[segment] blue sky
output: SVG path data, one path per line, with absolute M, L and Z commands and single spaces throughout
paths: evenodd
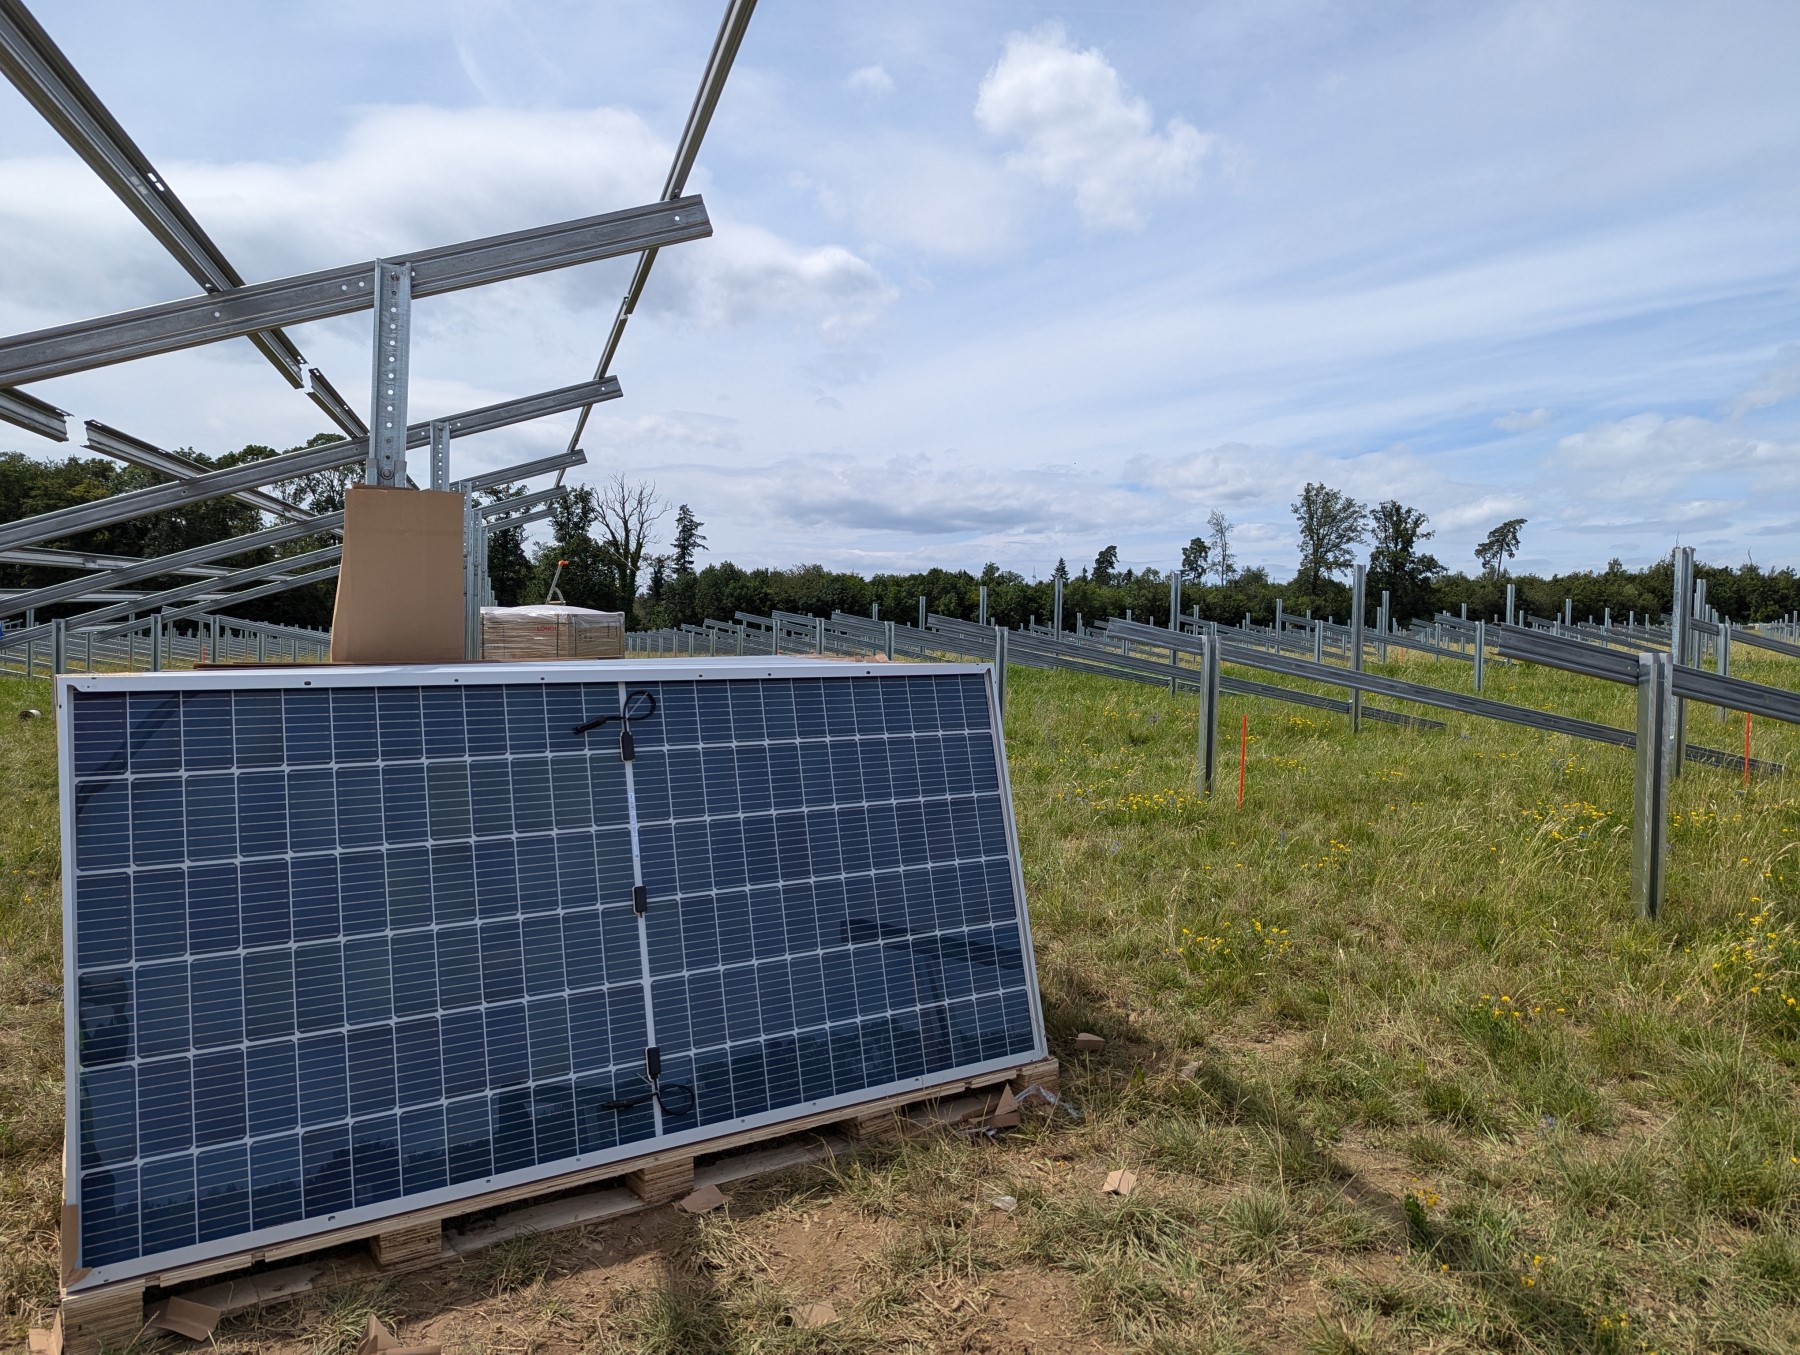
M 1168 566 L 1215 507 L 1236 523 L 1239 555 L 1285 579 L 1297 565 L 1289 503 L 1308 479 L 1426 509 L 1453 566 L 1502 518 L 1530 518 L 1518 566 L 1543 569 L 1646 563 L 1680 539 L 1712 561 L 1800 564 L 1800 104 L 1792 83 L 1800 10 L 1791 3 L 1389 3 L 796 4 L 762 0 L 691 184 L 706 196 L 716 236 L 664 252 L 614 369 L 626 391 L 590 423 L 588 476 L 646 477 L 703 517 L 715 557 L 872 570 L 994 561 L 1032 576 L 1116 542 L 1124 564 Z M 233 260 L 252 281 L 637 204 L 658 192 L 721 11 L 714 3 L 320 3 L 304 6 L 40 0 L 35 12 Z M 193 286 L 10 88 L 0 89 L 0 332 L 14 332 L 185 295 Z M 419 303 L 412 366 L 414 420 L 585 378 L 627 276 L 618 262 Z M 40 396 L 168 447 L 298 442 L 322 422 L 243 342 L 39 384 Z M 297 329 L 300 346 L 357 404 L 367 401 L 367 320 L 346 318 Z M 561 448 L 569 416 L 456 444 L 458 474 Z M 0 445 L 51 453 L 52 445 L 6 428 Z

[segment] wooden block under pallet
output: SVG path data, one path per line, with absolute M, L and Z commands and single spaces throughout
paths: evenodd
M 63 1297 L 57 1320 L 62 1355 L 96 1355 L 125 1349 L 138 1338 L 144 1323 L 144 1285 L 125 1283 Z
M 854 1142 L 873 1142 L 895 1137 L 899 1131 L 899 1118 L 896 1109 L 889 1108 L 855 1116 L 839 1122 L 837 1128 Z
M 384 1268 L 394 1268 L 424 1261 L 435 1260 L 442 1255 L 442 1227 L 439 1221 L 430 1221 L 379 1234 L 369 1240 L 371 1251 L 376 1263 Z
M 1041 1086 L 1044 1090 L 1054 1093 L 1059 1092 L 1060 1080 L 1060 1066 L 1058 1060 L 1052 1057 L 1021 1066 L 1009 1079 L 1015 1095 L 1034 1085 Z
M 691 1193 L 694 1187 L 694 1163 L 691 1157 L 653 1164 L 626 1174 L 625 1181 L 630 1190 L 647 1204 L 657 1204 L 669 1202 Z

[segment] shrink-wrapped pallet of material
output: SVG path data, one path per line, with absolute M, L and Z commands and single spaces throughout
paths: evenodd
M 624 614 L 563 605 L 547 605 L 482 608 L 482 658 L 491 661 L 535 661 L 559 659 L 607 659 L 624 657 Z

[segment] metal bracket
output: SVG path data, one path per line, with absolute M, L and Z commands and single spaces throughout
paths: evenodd
M 451 435 L 450 425 L 447 420 L 433 420 L 429 426 L 430 435 L 429 456 L 429 488 L 435 491 L 447 490 L 449 486 L 449 459 Z
M 370 484 L 392 488 L 405 482 L 406 418 L 410 343 L 411 263 L 378 261 L 375 268 L 374 341 L 369 451 L 366 480 Z

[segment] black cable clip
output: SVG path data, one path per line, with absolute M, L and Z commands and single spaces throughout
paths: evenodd
M 621 762 L 633 762 L 635 755 L 635 742 L 630 730 L 630 724 L 653 716 L 658 708 L 656 693 L 645 689 L 641 689 L 628 694 L 621 712 L 601 716 L 573 727 L 572 734 L 582 736 L 616 719 L 621 725 L 619 741 Z
M 659 1046 L 650 1046 L 645 1049 L 644 1079 L 649 1085 L 649 1091 L 635 1097 L 623 1098 L 603 1103 L 601 1108 L 621 1111 L 638 1108 L 654 1100 L 666 1116 L 681 1118 L 693 1113 L 697 1105 L 697 1096 L 690 1084 L 672 1083 L 665 1086 L 660 1083 L 662 1061 Z

